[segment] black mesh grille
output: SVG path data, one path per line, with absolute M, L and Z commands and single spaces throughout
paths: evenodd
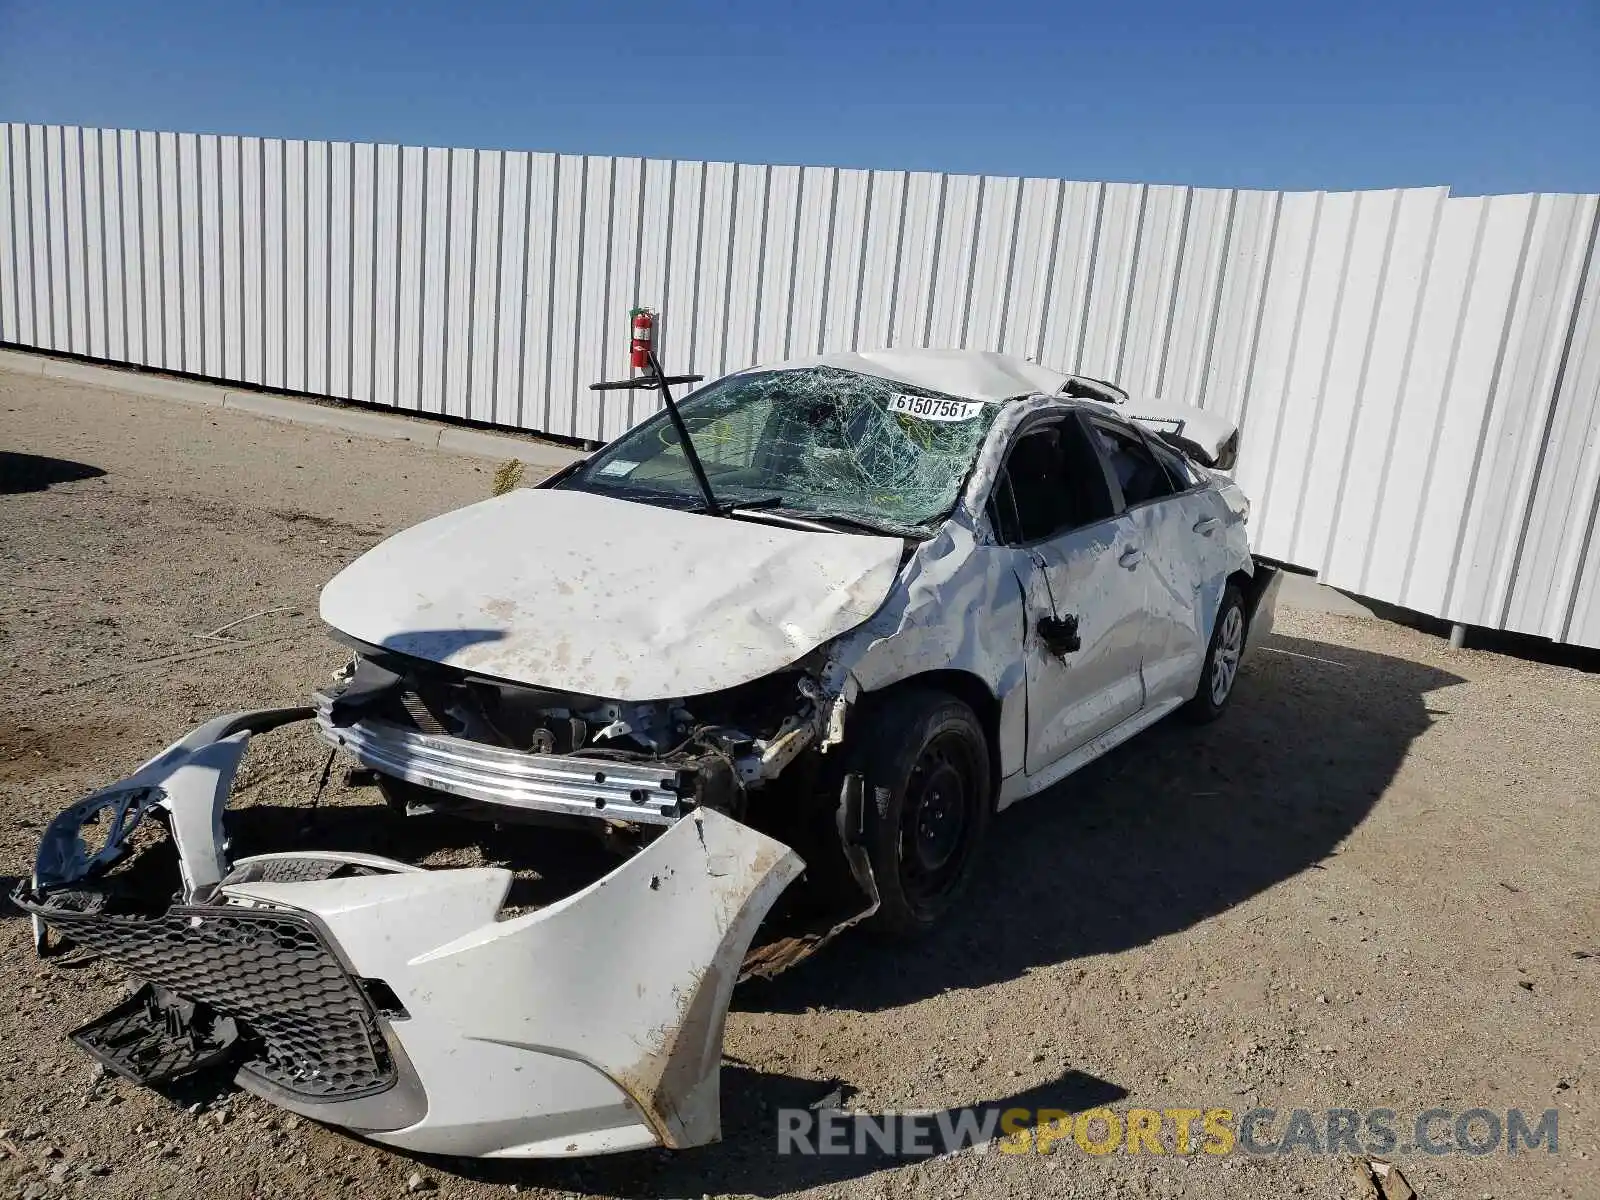
M 213 906 L 175 907 L 154 920 L 45 911 L 45 920 L 62 935 L 125 966 L 133 974 L 240 1021 L 259 1039 L 260 1047 L 240 1068 L 283 1090 L 313 1100 L 349 1100 L 391 1087 L 396 1074 L 367 999 L 308 919 L 296 913 Z

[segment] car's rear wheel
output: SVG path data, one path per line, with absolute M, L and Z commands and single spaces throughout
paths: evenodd
M 952 907 L 969 881 L 992 811 L 989 747 L 981 724 L 967 704 L 944 693 L 926 689 L 909 689 L 888 695 L 861 730 L 859 763 L 867 800 L 867 847 L 882 903 L 871 924 L 880 932 L 911 937 L 931 929 Z
M 1220 604 L 1197 693 L 1187 704 L 1184 711 L 1188 718 L 1199 723 L 1214 721 L 1222 715 L 1232 697 L 1243 652 L 1248 623 L 1242 592 L 1231 584 L 1226 587 Z

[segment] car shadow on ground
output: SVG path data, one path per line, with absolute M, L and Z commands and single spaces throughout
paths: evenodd
M 103 469 L 74 461 L 10 451 L 0 451 L 0 494 L 6 495 L 42 491 L 55 484 L 101 477 L 107 474 Z
M 897 1007 L 948 989 L 981 987 L 1076 958 L 1123 951 L 1184 930 L 1322 862 L 1360 824 L 1399 768 L 1412 742 L 1432 723 L 1426 694 L 1463 680 L 1419 663 L 1315 641 L 1275 635 L 1258 648 L 1242 671 L 1233 703 L 1220 721 L 1204 727 L 1169 718 L 1040 796 L 1024 801 L 995 821 L 966 901 L 936 934 L 912 946 L 894 946 L 868 937 L 843 940 L 802 968 L 736 994 L 736 1007 L 801 1013 L 811 1007 L 867 1011 Z
M 922 1153 L 911 1153 L 903 1139 L 884 1148 L 883 1135 L 895 1138 L 895 1117 L 850 1112 L 848 1090 L 829 1083 L 756 1070 L 744 1064 L 730 1064 L 722 1067 L 722 1142 L 682 1153 L 656 1151 L 566 1161 L 443 1159 L 422 1159 L 452 1174 L 486 1183 L 630 1198 L 727 1194 L 769 1197 L 840 1184 L 885 1169 L 931 1158 L 945 1149 L 938 1132 L 963 1128 L 963 1119 L 983 1123 L 986 1117 L 995 1131 L 1006 1110 L 1080 1112 L 1114 1103 L 1127 1097 L 1127 1090 L 1097 1077 L 1071 1069 L 1056 1079 L 1007 1096 L 913 1118 L 929 1135 Z M 827 1133 L 836 1146 L 843 1142 L 850 1152 L 811 1153 L 823 1136 L 809 1114 L 820 1107 L 843 1107 L 831 1122 L 843 1128 Z M 808 1114 L 795 1120 L 802 1135 L 780 1154 L 778 1110 Z M 973 1145 L 979 1139 L 969 1138 L 950 1146 Z

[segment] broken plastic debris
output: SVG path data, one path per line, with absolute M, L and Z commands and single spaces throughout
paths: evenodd
M 1397 1166 L 1385 1160 L 1353 1157 L 1351 1161 L 1352 1172 L 1358 1189 L 1357 1200 L 1417 1200 L 1417 1194 Z

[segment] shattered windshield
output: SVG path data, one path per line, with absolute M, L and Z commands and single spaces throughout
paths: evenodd
M 719 504 L 726 509 L 746 505 L 868 525 L 891 532 L 928 533 L 950 513 L 1000 406 L 996 403 L 966 400 L 837 368 L 819 367 L 731 376 L 706 387 L 679 404 L 684 420 Z M 698 504 L 701 496 L 673 425 L 662 412 L 594 455 L 565 485 L 645 501 Z

